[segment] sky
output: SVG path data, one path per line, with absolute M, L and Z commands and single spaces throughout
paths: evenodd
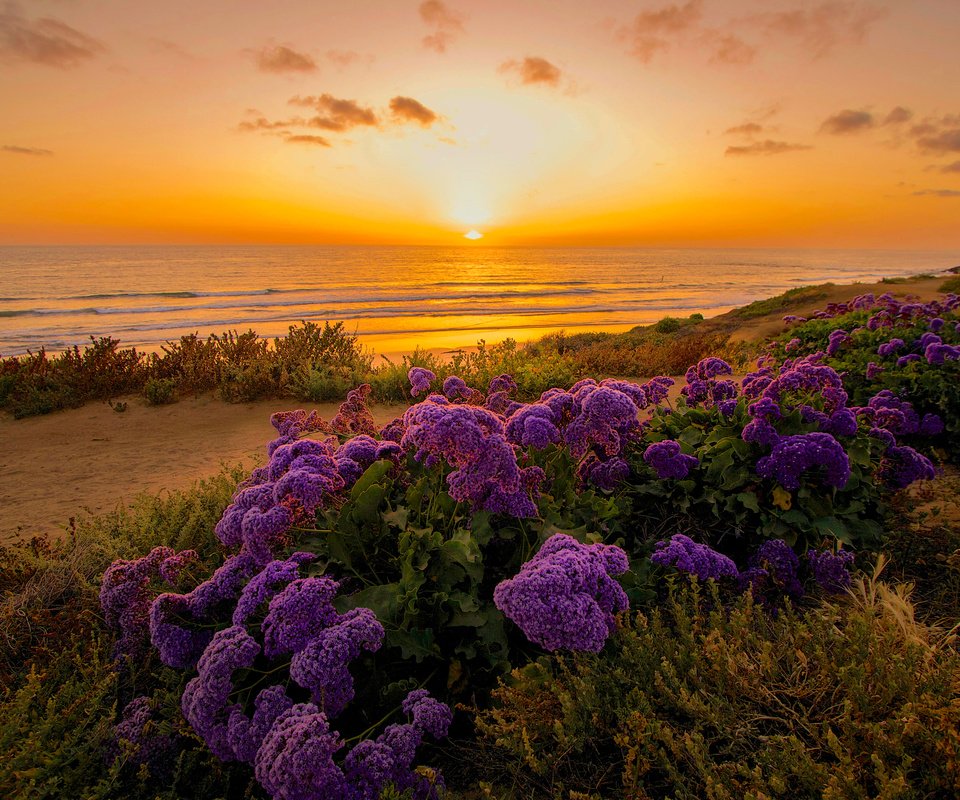
M 594 0 L 273 0 L 164 0 L 0 0 L 0 244 L 159 243 L 289 243 L 825 247 L 946 250 L 960 245 L 960 2 L 956 0 Z M 473 229 L 484 235 L 473 244 L 462 236 Z

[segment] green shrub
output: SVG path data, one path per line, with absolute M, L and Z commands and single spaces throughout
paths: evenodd
M 665 317 L 654 325 L 654 329 L 659 333 L 665 334 L 674 332 L 680 329 L 682 324 L 681 320 L 673 317 Z
M 544 659 L 516 672 L 495 694 L 496 705 L 477 714 L 483 745 L 474 755 L 481 775 L 515 787 L 513 797 L 674 798 L 678 800 L 761 798 L 951 797 L 960 785 L 960 698 L 960 657 L 951 646 L 942 646 L 934 632 L 913 621 L 912 608 L 903 592 L 873 579 L 860 581 L 852 597 L 805 611 L 786 609 L 774 616 L 752 604 L 749 594 L 731 609 L 721 607 L 715 594 L 696 586 L 671 592 L 665 607 L 622 621 L 622 629 L 600 654 Z
M 942 283 L 938 289 L 939 292 L 944 293 L 960 293 L 960 274 L 947 279 Z
M 154 406 L 172 403 L 176 398 L 176 381 L 171 378 L 150 378 L 145 383 L 143 392 L 148 404 Z

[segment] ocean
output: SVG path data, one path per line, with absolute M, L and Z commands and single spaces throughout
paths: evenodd
M 392 355 L 411 351 L 417 346 L 438 350 L 473 346 L 478 340 L 533 339 L 553 331 L 624 330 L 668 316 L 714 315 L 797 286 L 831 281 L 847 283 L 946 270 L 960 262 L 960 253 L 923 251 L 583 248 L 502 248 L 466 245 L 458 247 L 218 246 L 0 247 L 0 356 L 18 355 L 44 347 L 51 353 L 89 342 L 90 337 L 112 336 L 125 345 L 153 352 L 184 334 L 255 330 L 261 336 L 279 336 L 301 320 L 341 322 L 375 352 Z

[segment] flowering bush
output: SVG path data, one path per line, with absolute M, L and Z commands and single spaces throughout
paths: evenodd
M 494 602 L 503 613 L 520 627 L 528 639 L 548 650 L 599 651 L 608 637 L 615 629 L 614 612 L 627 610 L 628 604 L 627 596 L 613 577 L 627 572 L 629 565 L 626 554 L 618 547 L 601 544 L 585 545 L 564 534 L 556 534 L 547 540 L 536 555 L 527 562 L 516 576 L 500 583 L 494 591 Z

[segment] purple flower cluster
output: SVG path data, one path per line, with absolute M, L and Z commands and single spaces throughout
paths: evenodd
M 110 755 L 115 758 L 121 755 L 131 763 L 146 766 L 155 776 L 169 768 L 168 762 L 174 748 L 174 741 L 172 736 L 162 733 L 153 717 L 153 711 L 148 697 L 140 696 L 130 701 L 124 708 L 121 721 L 113 728 L 113 744 L 109 749 Z
M 919 480 L 931 480 L 936 477 L 936 471 L 931 461 L 925 456 L 908 446 L 892 446 L 887 447 L 877 473 L 881 480 L 889 486 L 896 489 L 902 489 Z
M 828 592 L 841 592 L 851 584 L 851 576 L 849 571 L 854 561 L 854 555 L 851 551 L 842 549 L 835 553 L 827 550 L 819 551 L 811 549 L 807 553 L 807 563 L 814 581 L 824 590 Z
M 193 549 L 176 553 L 172 548 L 160 546 L 152 549 L 147 555 L 135 560 L 118 560 L 113 562 L 103 575 L 99 597 L 106 623 L 119 631 L 114 653 L 115 657 L 141 655 L 148 641 L 149 629 L 149 613 L 154 594 L 151 590 L 151 583 L 158 578 L 175 587 L 181 570 L 187 565 L 197 560 L 197 554 Z
M 411 385 L 411 396 L 415 397 L 429 392 L 430 385 L 436 378 L 436 374 L 430 370 L 419 367 L 413 367 L 408 372 L 408 379 Z
M 644 452 L 643 460 L 655 470 L 660 479 L 672 479 L 679 480 L 688 476 L 690 470 L 698 465 L 699 461 L 696 457 L 688 455 L 682 453 L 680 444 L 673 440 L 663 440 L 649 445 Z
M 454 469 L 447 477 L 448 491 L 455 500 L 468 503 L 476 510 L 484 509 L 519 517 L 536 516 L 536 492 L 543 474 L 538 468 L 521 469 L 518 464 L 516 447 L 507 440 L 505 427 L 501 417 L 487 409 L 471 405 L 455 405 L 442 395 L 432 395 L 424 401 L 409 408 L 403 418 L 405 429 L 401 443 L 404 449 L 414 453 L 414 458 L 429 467 L 444 461 Z
M 255 773 L 258 780 L 275 800 L 377 800 L 385 788 L 391 784 L 400 792 L 411 790 L 413 797 L 425 800 L 436 798 L 443 782 L 437 773 L 432 781 L 412 768 L 412 761 L 426 733 L 438 739 L 446 736 L 452 716 L 448 707 L 432 698 L 422 689 L 408 695 L 402 706 L 404 713 L 413 717 L 409 723 L 389 725 L 376 739 L 362 740 L 347 753 L 341 766 L 335 760 L 335 755 L 346 746 L 321 709 L 311 703 L 295 704 L 279 716 L 264 739 L 255 759 Z
M 794 600 L 798 600 L 803 597 L 804 591 L 802 584 L 798 577 L 800 562 L 794 550 L 782 540 L 770 540 L 761 545 L 751 558 L 747 569 L 740 574 L 739 581 L 742 589 L 752 591 L 754 595 L 762 598 L 765 602 L 770 603 L 779 596 L 787 596 Z
M 840 443 L 830 434 L 821 431 L 782 437 L 774 444 L 771 452 L 757 461 L 756 472 L 760 477 L 777 480 L 785 489 L 794 490 L 799 488 L 802 473 L 815 468 L 823 467 L 823 482 L 827 485 L 842 489 L 850 478 L 850 464 L 848 456 Z
M 720 358 L 708 357 L 688 369 L 685 375 L 686 385 L 680 390 L 690 408 L 702 404 L 708 407 L 718 406 L 724 414 L 728 413 L 731 400 L 737 398 L 738 392 L 736 384 L 730 380 L 716 380 L 719 375 L 731 375 L 733 371 L 731 366 Z
M 375 434 L 377 429 L 374 419 L 367 406 L 367 399 L 373 390 L 369 384 L 363 384 L 348 392 L 346 400 L 339 407 L 338 412 L 330 422 L 331 429 L 336 432 L 349 435 L 358 434 Z
M 515 577 L 501 582 L 494 591 L 494 601 L 497 607 L 520 628 L 530 641 L 552 651 L 560 649 L 599 652 L 616 626 L 614 613 L 628 608 L 627 596 L 613 577 L 629 570 L 629 562 L 624 551 L 615 546 L 600 544 L 585 545 L 566 534 L 554 534 L 544 544 L 536 555 L 526 562 Z
M 652 562 L 661 566 L 667 566 L 695 576 L 701 580 L 728 578 L 737 578 L 739 573 L 733 561 L 729 558 L 706 545 L 695 542 L 684 534 L 674 534 L 669 541 L 661 541 L 657 543 L 655 551 L 651 557 Z

